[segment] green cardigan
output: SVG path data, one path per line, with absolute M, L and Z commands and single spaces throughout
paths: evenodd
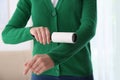
M 16 44 L 30 40 L 34 40 L 33 55 L 33 56 L 37 54 L 47 54 L 51 57 L 55 64 L 55 67 L 41 74 L 47 75 L 62 76 L 62 75 L 77 76 L 87 76 L 92 74 L 93 73 L 91 59 L 90 40 L 92 39 L 95 34 L 96 26 L 96 0 L 59 0 L 59 1 L 56 8 L 54 8 L 51 2 L 51 0 L 19 0 L 16 10 L 14 14 L 9 22 L 6 26 L 2 33 L 2 37 L 4 42 L 8 44 Z M 51 33 L 54 32 L 76 32 L 77 36 L 78 36 L 77 41 L 75 44 L 61 43 L 54 43 L 52 42 L 48 45 L 43 45 L 38 42 L 31 36 L 30 31 L 30 27 L 25 27 L 28 20 L 32 15 L 33 27 L 37 27 L 41 26 L 48 27 Z

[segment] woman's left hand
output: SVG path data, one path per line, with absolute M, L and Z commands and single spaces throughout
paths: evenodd
M 54 63 L 50 57 L 46 54 L 38 54 L 40 55 L 36 55 L 32 58 L 33 59 L 25 63 L 25 67 L 24 74 L 25 75 L 30 71 L 31 71 L 36 74 L 40 74 L 45 71 L 53 67 L 54 65 Z

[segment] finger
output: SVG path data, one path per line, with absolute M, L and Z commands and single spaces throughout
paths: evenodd
M 53 66 L 49 64 L 51 63 L 44 62 L 42 63 L 41 61 L 41 65 L 40 65 L 36 68 L 34 72 L 37 74 L 40 74 L 45 71 L 51 68 Z
M 40 64 L 40 60 L 38 59 L 34 64 L 32 67 L 33 72 Z
M 39 39 L 37 31 L 36 30 L 34 36 L 37 41 L 39 41 Z
M 30 71 L 32 66 L 33 66 L 36 61 L 38 56 L 36 56 L 38 55 L 34 56 L 32 60 L 28 62 L 26 66 L 25 65 L 24 75 L 25 75 Z
M 45 32 L 45 28 L 41 27 L 40 31 L 41 29 L 41 34 L 43 42 L 44 46 L 45 45 L 47 41 Z
M 45 67 L 39 67 L 38 70 L 37 68 L 35 73 L 39 75 L 40 74 L 46 71 L 47 69 L 48 71 L 48 68 L 44 66 Z
M 38 70 L 39 72 L 41 68 L 41 65 L 38 65 L 34 70 L 33 72 L 37 74 L 38 74 Z
M 53 65 L 48 63 L 48 64 L 43 65 L 39 66 L 40 67 L 36 70 L 36 74 L 40 74 L 44 72 L 53 67 Z
M 26 75 L 28 73 L 29 69 L 28 65 L 30 61 L 26 61 L 24 65 L 25 68 L 24 69 L 23 74 Z
M 39 27 L 37 30 L 38 37 L 38 41 L 41 43 L 43 43 L 41 33 Z
M 32 60 L 28 63 L 27 68 L 31 69 L 35 62 L 36 62 L 37 58 L 37 56 L 34 56 Z
M 24 65 L 25 66 L 27 66 L 29 62 L 30 61 L 26 61 Z
M 23 73 L 25 75 L 29 72 L 30 68 L 26 66 Z
M 46 26 L 45 30 L 47 41 L 48 45 L 50 42 L 50 33 L 47 27 Z

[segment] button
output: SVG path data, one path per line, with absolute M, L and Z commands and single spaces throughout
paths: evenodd
M 54 10 L 52 13 L 52 16 L 56 16 L 56 12 Z

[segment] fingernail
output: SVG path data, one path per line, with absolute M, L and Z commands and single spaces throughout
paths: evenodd
M 35 40 L 38 42 L 40 40 Z
M 44 41 L 43 45 L 47 44 L 45 43 Z
M 41 41 L 40 42 L 39 40 L 40 44 L 42 44 Z

